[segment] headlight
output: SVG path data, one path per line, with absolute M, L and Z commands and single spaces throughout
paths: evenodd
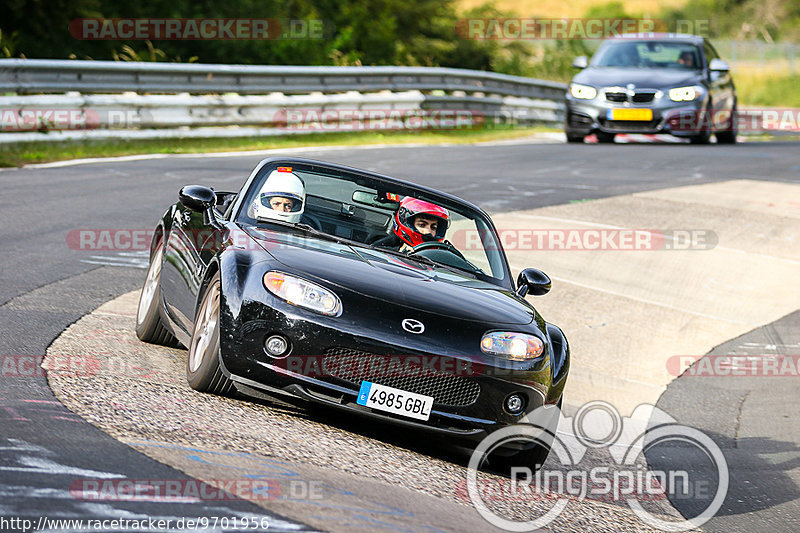
M 341 302 L 336 294 L 314 283 L 277 271 L 270 271 L 263 276 L 263 284 L 268 291 L 294 305 L 308 309 L 327 315 L 334 316 L 339 314 L 341 310 Z
M 597 95 L 597 90 L 593 87 L 574 83 L 570 85 L 570 93 L 574 98 L 581 99 L 587 99 L 587 100 L 595 98 Z
M 677 102 L 694 100 L 702 94 L 702 88 L 698 86 L 692 86 L 688 87 L 683 87 L 670 89 L 668 93 L 670 100 Z
M 487 354 L 500 355 L 514 361 L 523 361 L 538 358 L 543 352 L 544 346 L 542 340 L 535 336 L 520 333 L 508 332 L 491 332 L 484 334 L 481 343 L 481 350 Z

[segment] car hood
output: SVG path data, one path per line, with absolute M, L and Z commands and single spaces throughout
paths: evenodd
M 652 69 L 609 67 L 588 67 L 574 77 L 573 82 L 599 87 L 621 86 L 625 87 L 629 84 L 633 84 L 637 87 L 646 88 L 669 88 L 700 84 L 702 77 L 700 71 L 689 71 L 678 69 Z
M 271 231 L 245 227 L 244 229 L 258 245 L 284 266 L 287 273 L 293 273 L 311 280 L 320 282 L 336 291 L 347 305 L 346 293 L 353 292 L 389 304 L 457 319 L 502 324 L 530 324 L 536 314 L 533 307 L 517 297 L 512 291 L 445 268 L 435 267 L 373 249 L 325 240 L 293 233 Z

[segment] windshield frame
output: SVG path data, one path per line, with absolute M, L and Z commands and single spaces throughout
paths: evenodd
M 300 158 L 268 158 L 260 162 L 252 172 L 240 191 L 232 208 L 230 220 L 237 224 L 253 224 L 253 220 L 247 215 L 248 200 L 254 195 L 267 175 L 280 166 L 291 166 L 302 172 L 325 174 L 359 184 L 361 181 L 375 184 L 403 195 L 413 195 L 437 203 L 455 211 L 462 217 L 471 218 L 482 225 L 491 235 L 483 235 L 481 230 L 481 242 L 491 266 L 491 273 L 477 274 L 480 280 L 514 291 L 515 287 L 508 262 L 496 229 L 490 217 L 478 207 L 457 197 L 430 188 L 372 172 L 336 164 Z M 434 262 L 438 266 L 451 271 L 450 266 Z M 490 247 L 486 247 L 486 239 L 495 243 Z M 357 243 L 367 248 L 372 247 L 366 243 Z M 502 277 L 494 276 L 502 273 Z

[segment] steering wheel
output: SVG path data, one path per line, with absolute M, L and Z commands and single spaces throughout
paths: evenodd
M 310 226 L 316 230 L 321 231 L 321 225 L 319 221 L 315 216 L 308 213 L 304 213 L 300 221 L 302 223 L 304 223 Z
M 408 254 L 412 255 L 422 251 L 436 249 L 448 251 L 456 255 L 460 258 L 465 260 L 464 256 L 457 248 L 447 241 L 432 241 L 428 242 L 425 242 L 414 247 Z

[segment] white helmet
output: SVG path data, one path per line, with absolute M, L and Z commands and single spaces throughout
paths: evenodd
M 305 205 L 305 188 L 301 179 L 293 173 L 291 167 L 280 167 L 272 171 L 264 183 L 252 206 L 255 219 L 274 219 L 294 223 L 299 222 L 303 214 Z M 290 200 L 291 206 L 287 206 L 285 202 L 279 202 L 288 210 L 278 210 L 273 207 L 272 202 L 276 198 Z

